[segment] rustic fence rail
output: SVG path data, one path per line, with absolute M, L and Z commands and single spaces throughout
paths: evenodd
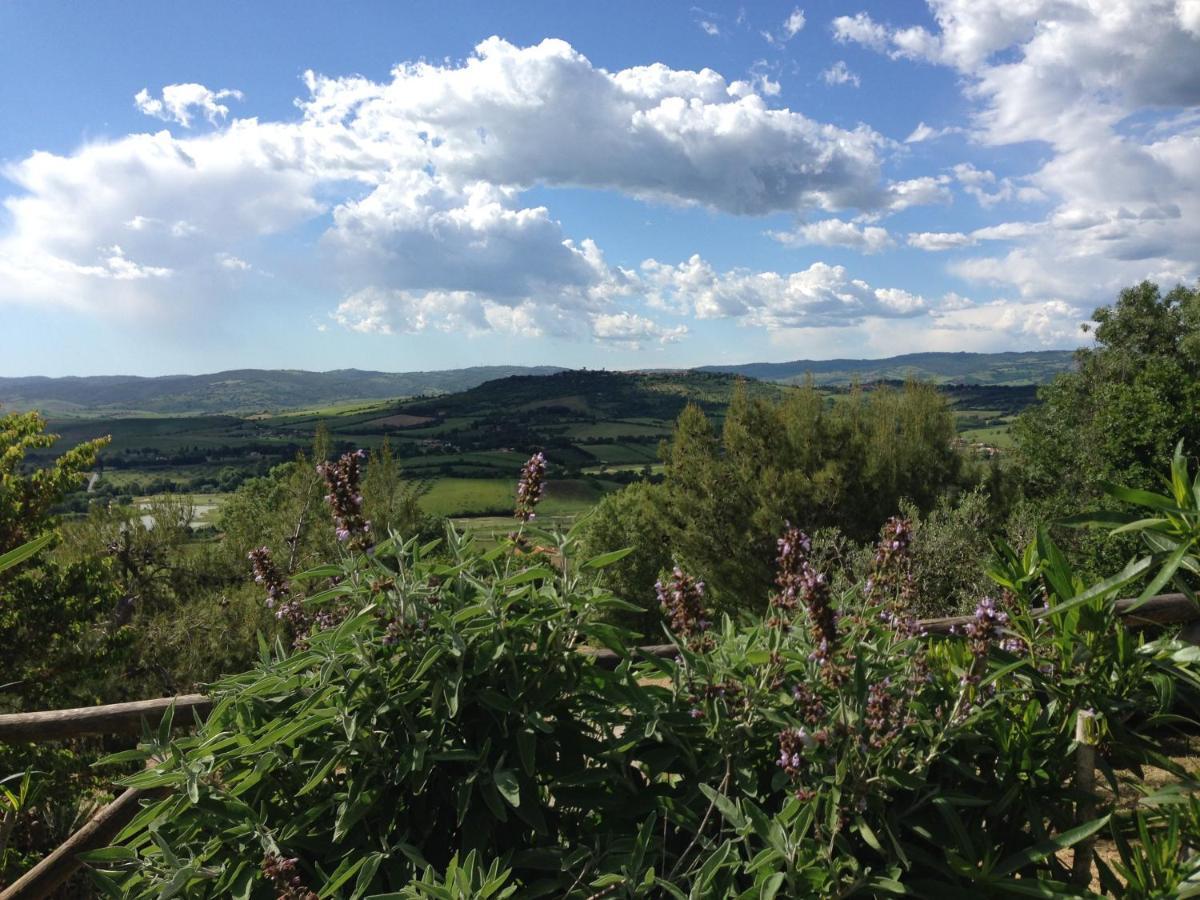
M 203 719 L 212 709 L 212 700 L 201 693 L 173 697 L 72 709 L 0 715 L 0 742 L 36 742 L 102 734 L 139 733 L 144 723 L 158 721 L 171 705 L 176 709 L 173 724 L 177 727 Z M 161 793 L 128 788 L 53 852 L 0 894 L 0 900 L 42 900 L 68 880 L 82 864 L 79 854 L 106 846 L 139 811 L 141 799 Z M 1149 629 L 1183 623 L 1182 639 L 1200 644 L 1200 606 L 1183 594 L 1163 594 L 1139 603 L 1131 599 L 1118 600 L 1115 605 L 1127 628 Z M 924 619 L 917 624 L 928 634 L 947 634 L 973 620 L 971 616 Z M 678 652 L 674 644 L 631 647 L 632 656 L 671 658 Z M 614 669 L 624 657 L 610 649 L 585 649 L 599 667 Z

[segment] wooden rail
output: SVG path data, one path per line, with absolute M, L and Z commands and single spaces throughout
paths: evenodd
M 189 694 L 179 696 L 71 709 L 0 715 L 0 741 L 8 743 L 65 739 L 91 735 L 136 733 L 140 731 L 143 721 L 156 724 L 169 707 L 174 706 L 177 721 L 190 724 L 193 720 L 192 712 L 202 718 L 211 710 L 212 700 L 203 694 Z
M 126 790 L 101 810 L 62 844 L 11 885 L 0 893 L 0 900 L 42 900 L 63 885 L 83 865 L 77 856 L 88 851 L 108 846 L 125 825 L 139 812 L 141 798 L 162 793 L 162 791 L 147 791 L 131 788 Z
M 199 693 L 180 696 L 75 709 L 0 715 L 0 742 L 55 740 L 89 735 L 138 732 L 144 721 L 158 720 L 171 705 L 175 705 L 174 725 L 178 726 L 209 715 L 213 700 Z M 58 848 L 0 894 L 0 900 L 42 900 L 69 879 L 81 865 L 79 854 L 106 846 L 136 814 L 144 797 L 160 795 L 161 791 L 127 790 L 102 810 Z M 1190 623 L 1184 638 L 1200 644 L 1200 607 L 1181 593 L 1154 596 L 1133 610 L 1136 600 L 1118 600 L 1115 604 L 1127 627 L 1140 629 Z M 923 620 L 918 623 L 929 634 L 945 634 L 972 621 L 970 615 Z M 631 654 L 645 657 L 672 658 L 678 652 L 674 644 L 631 647 Z M 612 670 L 625 658 L 609 649 L 586 649 L 599 667 Z M 193 713 L 181 717 L 179 712 Z

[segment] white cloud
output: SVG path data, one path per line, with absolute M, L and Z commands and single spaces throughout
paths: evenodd
M 220 252 L 215 255 L 216 263 L 226 270 L 235 272 L 244 271 L 248 271 L 252 269 L 251 264 L 233 254 L 226 252 Z
M 599 341 L 627 349 L 639 349 L 648 344 L 656 344 L 663 345 L 679 341 L 689 332 L 686 326 L 665 327 L 643 316 L 627 312 L 595 315 L 591 321 L 593 335 Z
M 940 128 L 934 128 L 921 121 L 905 139 L 903 143 L 918 143 L 937 139 L 952 134 L 962 133 L 964 129 L 957 126 L 947 126 Z
M 161 98 L 153 98 L 145 87 L 134 98 L 135 106 L 144 114 L 169 122 L 175 122 L 185 127 L 190 127 L 193 115 L 199 113 L 213 125 L 228 116 L 229 108 L 217 101 L 228 99 L 243 100 L 241 91 L 228 89 L 213 91 L 202 85 L 193 83 L 167 85 L 162 89 Z
M 720 36 L 721 32 L 719 27 L 714 23 L 708 20 L 700 19 L 698 21 L 698 25 L 704 32 L 710 36 Z
M 805 26 L 807 22 L 804 11 L 800 7 L 795 7 L 776 31 L 764 30 L 759 33 L 767 43 L 777 47 L 781 47 L 797 35 Z
M 855 87 L 859 87 L 861 83 L 859 76 L 848 69 L 847 65 L 844 61 L 840 60 L 821 73 L 821 77 L 827 84 L 834 85 L 840 85 L 849 84 Z
M 923 232 L 921 233 L 910 233 L 907 237 L 908 244 L 919 249 L 929 251 L 940 251 L 973 245 L 977 242 L 972 236 L 958 232 Z
M 1031 302 L 1007 299 L 976 303 L 956 294 L 948 294 L 928 316 L 899 319 L 867 319 L 858 331 L 857 345 L 887 355 L 906 352 L 935 350 L 988 352 L 1036 347 L 1051 348 L 1070 348 L 1078 346 L 1085 339 L 1080 326 L 1089 316 L 1084 309 L 1058 299 Z
M 896 288 L 874 288 L 864 281 L 850 277 L 845 267 L 817 262 L 805 270 L 788 274 L 766 271 L 757 272 L 741 269 L 720 273 L 699 256 L 695 255 L 682 264 L 674 265 L 648 259 L 641 266 L 642 280 L 653 304 L 661 308 L 690 312 L 700 319 L 736 318 L 745 323 L 773 330 L 783 328 L 841 327 L 860 323 L 869 318 L 887 318 L 919 315 L 928 308 L 924 298 Z
M 892 212 L 898 212 L 913 206 L 937 204 L 947 204 L 953 202 L 953 195 L 947 186 L 950 181 L 949 176 L 924 176 L 890 184 L 888 190 L 889 196 L 888 209 Z
M 737 215 L 847 209 L 882 210 L 892 198 L 880 175 L 881 137 L 866 126 L 845 130 L 766 103 L 780 88 L 764 69 L 754 83 L 728 80 L 710 69 L 688 71 L 655 64 L 608 73 L 560 40 L 522 48 L 492 37 L 462 64 L 400 64 L 386 82 L 305 74 L 307 95 L 295 120 L 228 119 L 226 101 L 241 94 L 193 85 L 169 85 L 158 98 L 142 91 L 136 101 L 146 113 L 187 126 L 202 118 L 219 126 L 203 135 L 140 134 L 88 144 L 67 155 L 35 153 L 4 171 L 19 191 L 3 200 L 8 223 L 0 238 L 0 301 L 71 305 L 96 312 L 195 307 L 208 301 L 212 277 L 235 270 L 255 241 L 329 214 L 331 222 L 318 242 L 320 268 L 345 299 L 338 320 L 357 330 L 436 328 L 451 322 L 474 328 L 536 327 L 550 333 L 592 333 L 570 322 L 621 313 L 614 305 L 634 288 L 629 274 L 607 264 L 594 242 L 567 234 L 546 208 L 521 202 L 523 191 L 538 185 L 607 189 L 650 201 L 702 206 Z
M 1004 256 L 957 263 L 958 274 L 1017 290 L 1022 296 L 1105 297 L 1121 286 L 1147 277 L 1192 280 L 1200 273 L 1194 250 L 1200 241 L 1200 123 L 1188 111 L 1200 106 L 1200 32 L 1193 0 L 928 0 L 938 27 L 933 31 L 884 25 L 864 14 L 835 20 L 835 35 L 897 58 L 919 59 L 952 67 L 964 80 L 966 97 L 974 103 L 972 137 L 991 146 L 1038 140 L 1045 146 L 1039 168 L 1027 175 L 984 180 L 972 172 L 962 188 L 986 208 L 1002 202 L 1045 203 L 1052 207 L 1041 226 L 1011 239 L 1025 242 Z M 1169 219 L 1141 214 L 1169 203 L 1179 214 Z M 909 139 L 929 139 L 935 132 L 920 126 Z
M 771 74 L 777 73 L 779 68 L 778 64 L 772 65 L 767 60 L 759 59 L 751 66 L 749 71 L 751 84 L 756 91 L 765 97 L 771 97 L 779 95 L 781 91 L 781 85 L 778 80 L 772 79 Z
M 770 232 L 771 237 L 788 246 L 812 245 L 825 246 L 841 246 L 859 250 L 868 254 L 878 252 L 892 246 L 893 242 L 885 228 L 877 226 L 863 226 L 855 223 L 833 218 L 804 224 L 788 232 Z
M 866 12 L 860 12 L 853 16 L 839 16 L 832 20 L 831 27 L 835 37 L 840 43 L 856 42 L 877 50 L 883 50 L 887 45 L 889 35 L 887 28 L 874 22 Z
M 806 18 L 803 10 L 796 6 L 782 25 L 783 31 L 787 38 L 792 38 L 804 28 L 806 23 Z

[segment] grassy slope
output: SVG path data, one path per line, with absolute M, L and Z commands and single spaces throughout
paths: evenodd
M 617 373 L 601 372 L 564 372 L 548 376 L 515 376 L 486 383 L 464 392 L 435 398 L 350 405 L 325 412 L 313 410 L 274 416 L 211 416 L 52 420 L 52 427 L 64 435 L 60 447 L 110 432 L 114 443 L 104 452 L 105 478 L 120 489 L 134 481 L 144 485 L 165 478 L 190 491 L 228 490 L 230 469 L 253 475 L 292 458 L 309 445 L 319 424 L 328 428 L 336 450 L 390 443 L 409 477 L 424 484 L 423 504 L 429 512 L 451 516 L 507 511 L 518 469 L 530 452 L 543 448 L 555 466 L 552 474 L 560 483 L 547 502 L 565 514 L 585 508 L 615 484 L 602 478 L 606 473 L 637 472 L 658 462 L 658 443 L 669 435 L 673 421 L 687 402 L 697 402 L 719 423 L 739 378 L 724 374 L 692 372 Z M 965 439 L 1003 446 L 1010 417 L 1034 399 L 1033 389 L 980 386 L 946 389 Z M 776 383 L 744 382 L 750 393 L 776 399 L 793 389 Z M 831 389 L 833 403 L 846 389 Z

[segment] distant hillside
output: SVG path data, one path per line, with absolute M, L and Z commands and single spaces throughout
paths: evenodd
M 516 417 L 553 422 L 572 414 L 594 419 L 650 417 L 673 420 L 689 401 L 711 410 L 724 409 L 740 379 L 726 373 L 687 371 L 626 372 L 597 370 L 564 370 L 548 376 L 517 375 L 487 382 L 465 392 L 401 405 L 405 413 L 436 417 L 491 415 L 509 418 Z M 750 382 L 747 387 L 754 395 L 777 397 L 787 390 L 772 384 Z
M 560 367 L 485 366 L 441 371 L 389 373 L 351 369 L 320 372 L 293 370 L 233 370 L 211 374 L 151 377 L 117 376 L 0 378 L 0 405 L 8 409 L 37 409 L 54 416 L 109 416 L 129 414 L 184 414 L 249 413 L 302 409 L 351 402 L 462 392 L 490 380 L 515 375 L 543 375 L 561 371 Z
M 275 413 L 419 396 L 458 394 L 492 381 L 491 391 L 531 390 L 535 394 L 552 388 L 531 379 L 570 371 L 560 367 L 483 366 L 439 371 L 391 373 L 350 369 L 322 372 L 246 369 L 207 374 L 152 377 L 118 376 L 0 378 L 0 407 L 19 410 L 38 409 L 54 417 L 97 417 Z M 783 384 L 801 384 L 810 372 L 818 385 L 844 385 L 856 381 L 902 380 L 911 376 L 941 384 L 996 385 L 1033 385 L 1045 383 L 1074 364 L 1069 350 L 1020 353 L 920 353 L 875 360 L 847 359 L 698 367 L 691 373 L 734 375 Z M 677 392 L 702 387 L 702 381 L 681 388 L 680 372 L 639 374 L 638 390 Z M 621 379 L 603 380 L 604 390 L 622 390 Z M 610 373 L 630 377 L 637 373 Z
M 799 360 L 781 363 L 753 363 L 741 365 L 700 367 L 698 371 L 719 372 L 784 383 L 802 383 L 810 373 L 818 385 L 839 385 L 855 381 L 902 380 L 911 376 L 941 384 L 1024 385 L 1048 383 L 1056 375 L 1073 367 L 1073 350 L 994 353 L 938 352 L 909 354 L 881 359 Z

